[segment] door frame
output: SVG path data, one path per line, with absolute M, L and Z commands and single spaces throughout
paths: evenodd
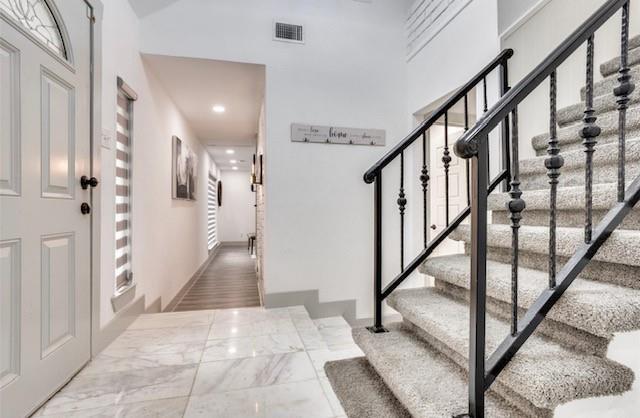
M 101 179 L 102 172 L 100 162 L 102 114 L 102 23 L 104 8 L 102 0 L 83 0 L 93 14 L 90 29 L 91 44 L 90 57 L 91 64 L 90 77 L 90 164 L 90 176 Z M 92 209 L 91 214 L 90 239 L 91 244 L 90 275 L 90 358 L 94 357 L 99 352 L 96 341 L 100 331 L 100 281 L 101 241 L 100 236 L 101 226 L 101 187 L 91 188 L 90 203 Z

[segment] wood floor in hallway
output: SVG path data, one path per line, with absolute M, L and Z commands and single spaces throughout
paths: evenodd
M 241 245 L 223 245 L 208 267 L 195 282 L 176 306 L 174 311 L 186 311 L 208 309 L 221 309 L 260 306 L 260 301 L 254 259 L 249 255 L 246 247 Z

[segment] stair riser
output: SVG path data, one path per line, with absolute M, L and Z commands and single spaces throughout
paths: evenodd
M 609 341 L 603 337 L 599 337 L 589 333 L 548 318 L 540 324 L 534 335 L 538 333 L 569 349 L 576 350 L 584 353 L 602 357 L 606 357 Z M 436 279 L 436 288 L 459 300 L 469 303 L 469 290 L 454 285 L 442 280 Z M 488 296 L 487 301 L 487 310 L 491 313 L 507 321 L 511 320 L 511 305 Z M 525 310 L 519 308 L 519 317 L 524 316 Z
M 606 165 L 593 165 L 593 184 L 616 183 L 618 178 L 618 168 L 616 162 L 610 162 Z M 585 184 L 585 166 L 576 169 L 572 167 L 561 169 L 561 173 L 558 187 L 567 187 L 580 186 Z M 546 173 L 526 174 L 521 174 L 521 190 L 549 190 L 549 178 Z M 636 178 L 640 173 L 640 161 L 630 161 L 628 158 L 625 167 L 625 172 L 626 180 L 631 180 Z M 609 154 L 608 157 L 614 157 Z
M 605 77 L 618 73 L 620 66 L 620 58 L 615 58 L 604 63 L 600 65 L 600 73 Z M 635 48 L 628 51 L 628 66 L 634 66 L 640 64 L 640 49 Z
M 490 391 L 496 394 L 521 411 L 523 416 L 532 418 L 545 417 L 551 418 L 553 415 L 551 411 L 543 409 L 537 408 L 527 400 L 511 390 L 507 386 L 497 381 L 492 386 Z M 405 326 L 410 329 L 418 336 L 429 345 L 433 347 L 450 359 L 465 371 L 468 374 L 468 361 L 451 349 L 445 344 L 434 338 L 419 327 L 405 318 L 404 321 Z
M 558 210 L 556 213 L 557 225 L 564 227 L 583 227 L 585 220 L 585 213 L 584 209 L 576 209 L 574 210 Z M 549 210 L 533 210 L 527 209 L 522 214 L 521 225 L 540 226 L 549 226 Z M 640 230 L 640 209 L 636 209 L 627 216 L 622 223 L 620 228 L 630 230 Z M 502 211 L 493 211 L 493 223 L 510 225 L 509 212 L 501 210 Z M 594 210 L 593 213 L 594 224 L 596 224 L 605 216 L 608 211 L 604 210 Z M 525 201 L 527 196 L 523 196 Z
M 557 115 L 557 119 L 558 125 L 562 128 L 564 128 L 581 122 L 584 115 L 585 106 L 584 101 L 558 110 Z M 617 98 L 611 93 L 603 95 L 594 98 L 594 107 L 597 116 L 604 113 L 617 111 L 618 104 L 616 102 Z M 640 87 L 637 87 L 629 97 L 630 101 L 629 105 L 632 106 L 640 101 Z M 637 72 L 640 77 L 640 66 Z
M 598 252 L 593 256 L 593 260 L 640 267 L 640 258 L 636 255 L 640 253 L 640 238 L 635 231 L 616 230 L 600 248 Z M 520 230 L 520 253 L 527 251 L 542 254 L 548 254 L 548 244 L 549 240 L 548 229 L 534 226 L 535 230 Z M 574 255 L 583 244 L 583 230 L 568 230 L 558 230 L 557 239 L 557 255 L 569 257 Z M 496 225 L 487 233 L 487 247 L 493 247 L 510 249 L 512 236 L 511 229 L 502 225 Z M 462 224 L 450 234 L 450 239 L 470 243 L 470 226 Z
M 620 84 L 618 80 L 617 81 L 618 75 L 614 74 L 594 83 L 594 96 L 600 96 L 612 93 L 615 87 L 616 87 Z M 640 69 L 637 65 L 631 68 L 631 74 L 633 80 L 640 80 L 639 73 L 640 75 Z M 586 90 L 585 87 L 582 87 L 580 92 L 581 100 L 584 101 L 585 99 Z
M 562 155 L 574 151 L 582 151 L 585 149 L 581 138 L 574 137 L 569 141 L 565 142 L 560 145 Z M 617 131 L 616 131 L 608 135 L 602 135 L 597 138 L 597 142 L 596 150 L 600 147 L 609 144 L 618 144 L 619 138 Z M 627 140 L 632 139 L 640 138 L 640 129 L 635 129 L 633 130 L 627 130 L 626 136 Z M 546 157 L 548 156 L 546 144 L 544 148 L 536 149 L 536 157 Z
M 618 134 L 619 112 L 610 112 L 598 115 L 596 123 L 601 129 L 600 137 L 611 137 L 615 138 Z M 582 143 L 582 139 L 580 136 L 581 124 L 576 124 L 559 131 L 557 137 L 561 150 L 566 151 L 567 145 L 571 144 Z M 640 106 L 635 106 L 627 110 L 626 125 L 626 138 L 632 138 L 637 137 L 637 133 L 640 129 Z M 547 150 L 549 136 L 546 132 L 533 137 L 532 142 L 534 149 L 538 150 Z
M 640 290 L 640 267 L 632 266 L 621 264 L 603 262 L 592 260 L 581 273 L 580 277 L 595 281 L 604 282 Z M 547 255 L 521 250 L 519 253 L 519 265 L 522 267 L 536 269 L 547 272 L 549 260 Z M 488 259 L 504 263 L 511 263 L 511 249 L 503 248 L 489 247 L 487 255 Z M 561 267 L 568 261 L 567 257 L 558 256 L 557 261 L 557 266 Z M 469 246 L 465 244 L 465 249 L 468 255 L 470 251 Z

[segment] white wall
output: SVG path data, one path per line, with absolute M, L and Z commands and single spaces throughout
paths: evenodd
M 246 241 L 248 233 L 255 233 L 256 226 L 255 193 L 250 190 L 250 171 L 230 171 L 226 170 L 221 172 L 222 190 L 222 205 L 219 209 L 219 213 L 220 225 L 218 229 L 220 242 L 231 242 Z
M 139 51 L 139 23 L 127 0 L 111 0 L 104 3 L 103 45 L 102 128 L 114 134 L 116 115 L 116 77 L 120 76 L 137 92 L 139 99 L 134 104 L 133 161 L 132 267 L 137 285 L 136 298 L 145 294 L 147 306 L 161 297 L 163 306 L 167 304 L 207 257 L 206 227 L 207 173 L 212 162 L 204 148 L 195 137 L 183 117 L 142 61 Z M 100 325 L 105 326 L 114 316 L 110 300 L 114 292 L 114 189 L 115 147 L 112 140 L 112 149 L 101 148 L 102 177 L 100 186 L 102 190 L 101 214 L 102 218 L 101 247 Z M 177 135 L 198 154 L 198 202 L 171 200 L 171 135 Z
M 537 5 L 549 1 L 547 0 L 498 0 L 498 27 L 499 33 L 503 33 L 528 11 Z
M 267 157 L 265 264 L 265 293 L 287 292 L 319 289 L 321 301 L 357 299 L 358 316 L 372 316 L 372 187 L 362 181 L 363 172 L 385 152 L 385 148 L 375 147 L 290 143 L 290 124 L 294 122 L 386 129 L 388 144 L 394 144 L 407 133 L 405 61 L 405 2 L 382 0 L 366 3 L 349 0 L 219 0 L 214 2 L 203 0 L 180 0 L 142 20 L 143 50 L 149 53 L 195 57 L 266 64 L 266 101 Z M 306 43 L 302 45 L 272 41 L 273 18 L 305 23 Z M 397 181 L 389 189 L 389 214 L 395 205 Z M 189 22 L 188 30 L 176 30 L 176 22 Z M 399 270 L 387 262 L 389 274 Z M 388 234 L 388 241 L 394 243 L 395 235 Z
M 407 82 L 408 86 L 407 101 L 407 130 L 417 124 L 416 117 L 424 114 L 424 108 L 430 105 L 429 113 L 435 109 L 433 103 L 455 91 L 473 77 L 492 60 L 496 57 L 499 52 L 497 17 L 497 0 L 474 0 L 460 13 L 414 57 L 407 64 Z M 408 222 L 408 231 L 418 231 L 409 237 L 409 255 L 414 256 L 423 248 L 422 228 L 424 223 L 422 212 L 422 199 L 409 199 Z M 421 167 L 422 161 L 421 140 L 406 153 L 408 167 Z M 409 176 L 407 188 L 412 196 L 422 196 L 418 176 Z M 492 75 L 488 80 L 488 96 L 490 104 L 497 99 L 496 77 Z M 476 93 L 470 93 L 470 108 L 481 114 L 481 89 Z M 442 166 L 429 167 L 432 182 L 437 176 L 436 170 L 442 170 Z M 428 225 L 435 223 L 435 219 L 428 219 Z M 471 117 L 470 125 L 475 121 Z M 475 96 L 477 103 L 472 103 Z M 498 167 L 494 164 L 492 171 Z M 498 144 L 492 140 L 493 146 Z M 429 187 L 429 193 L 434 188 Z M 431 210 L 429 217 L 434 214 Z

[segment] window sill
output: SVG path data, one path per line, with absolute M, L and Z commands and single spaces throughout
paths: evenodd
M 120 289 L 112 296 L 111 301 L 112 307 L 115 314 L 127 306 L 134 300 L 135 294 L 136 284 L 134 283 Z

